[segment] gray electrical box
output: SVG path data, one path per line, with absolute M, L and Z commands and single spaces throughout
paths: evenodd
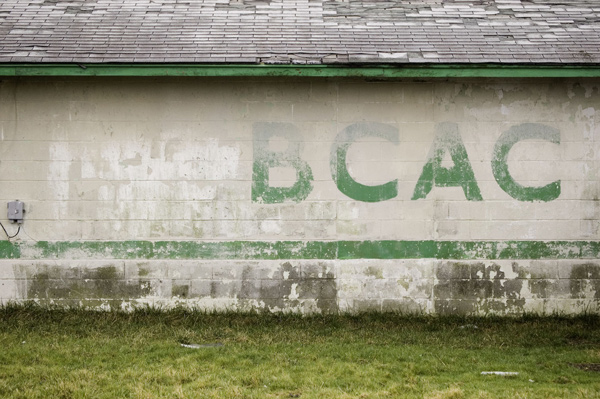
M 13 223 L 19 223 L 19 224 L 23 223 L 24 213 L 24 203 L 17 200 L 15 201 L 8 202 L 8 214 L 7 216 L 9 221 Z

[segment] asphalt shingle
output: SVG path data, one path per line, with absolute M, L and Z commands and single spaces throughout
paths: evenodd
M 229 0 L 4 0 L 0 4 L 0 62 L 59 62 L 102 63 L 115 61 L 149 63 L 176 62 L 227 63 L 383 63 L 388 64 L 461 62 L 470 63 L 488 62 L 546 64 L 600 64 L 600 9 L 596 0 L 547 1 L 543 0 Z

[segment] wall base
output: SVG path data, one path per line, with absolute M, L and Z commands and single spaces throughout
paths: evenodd
M 371 259 L 349 260 L 269 260 L 259 261 L 237 260 L 7 260 L 0 261 L 0 299 L 2 303 L 27 301 L 64 306 L 82 306 L 98 309 L 130 309 L 147 305 L 167 308 L 182 306 L 209 311 L 271 311 L 295 312 L 304 314 L 373 311 L 389 311 L 409 313 L 457 314 L 481 315 L 490 314 L 509 315 L 526 313 L 563 314 L 596 313 L 600 312 L 600 262 L 584 260 L 410 260 L 401 259 L 385 260 Z

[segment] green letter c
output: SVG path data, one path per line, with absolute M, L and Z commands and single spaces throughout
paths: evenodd
M 379 137 L 387 140 L 395 144 L 399 143 L 399 134 L 397 129 L 389 125 L 375 122 L 360 122 L 351 125 L 342 130 L 336 137 L 335 141 L 331 149 L 331 157 L 330 166 L 332 178 L 341 192 L 351 198 L 359 201 L 368 202 L 378 202 L 388 200 L 397 196 L 397 179 L 381 185 L 370 186 L 361 184 L 353 179 L 350 175 L 347 168 L 347 152 L 353 142 L 360 138 L 367 137 Z
M 525 123 L 513 127 L 502 134 L 496 143 L 493 154 L 492 163 L 492 170 L 495 178 L 500 187 L 508 194 L 515 199 L 522 201 L 551 201 L 557 198 L 561 192 L 561 181 L 557 180 L 547 185 L 540 187 L 527 187 L 517 183 L 509 173 L 507 161 L 508 155 L 514 144 L 520 141 L 530 139 L 539 139 L 548 141 L 556 144 L 560 144 L 560 133 L 558 129 L 552 128 L 541 124 L 531 123 Z

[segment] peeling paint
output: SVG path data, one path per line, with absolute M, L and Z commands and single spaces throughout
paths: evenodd
M 197 259 L 391 259 L 589 259 L 600 257 L 600 242 L 594 241 L 443 241 L 425 240 L 421 241 L 389 240 L 379 241 L 234 241 L 212 242 L 179 241 L 76 241 L 0 242 L 0 259 Z

